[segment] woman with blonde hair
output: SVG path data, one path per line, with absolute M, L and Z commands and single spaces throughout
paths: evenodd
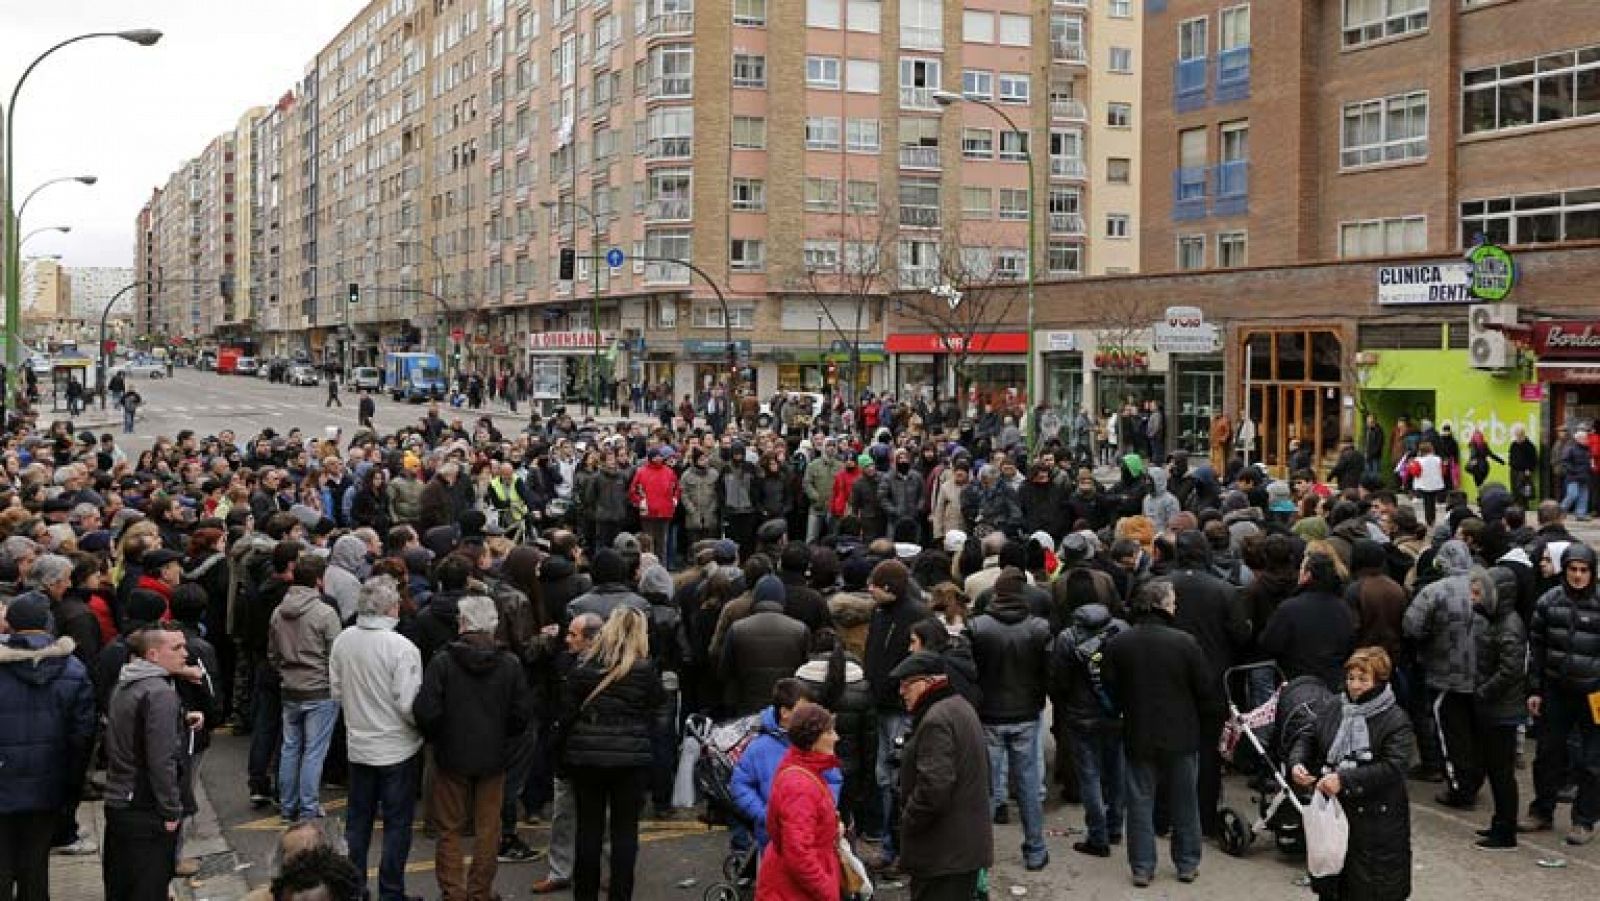
M 612 901 L 629 901 L 633 895 L 635 863 L 638 851 L 638 818 L 652 760 L 651 725 L 664 698 L 659 673 L 649 654 L 649 631 L 645 615 L 633 607 L 616 607 L 591 646 L 572 671 L 565 688 L 562 720 L 564 736 L 560 763 L 573 787 L 577 814 L 573 890 L 575 901 L 598 901 L 602 842 L 608 826 L 611 848 L 608 898 Z

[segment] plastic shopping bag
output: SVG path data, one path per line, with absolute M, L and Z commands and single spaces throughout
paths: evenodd
M 1302 809 L 1306 841 L 1308 870 L 1313 878 L 1333 876 L 1342 872 L 1348 843 L 1348 821 L 1338 800 L 1319 791 L 1314 791 L 1311 802 Z

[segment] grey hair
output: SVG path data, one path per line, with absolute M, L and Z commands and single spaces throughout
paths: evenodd
M 29 574 L 29 583 L 36 588 L 44 588 L 57 582 L 64 577 L 70 576 L 74 565 L 71 560 L 66 557 L 56 554 L 47 554 L 38 558 Z
M 14 565 L 25 556 L 37 553 L 40 549 L 39 545 L 31 539 L 20 535 L 15 535 L 7 538 L 0 544 L 0 556 L 6 563 Z
M 352 534 L 366 544 L 381 544 L 381 540 L 376 530 L 370 527 L 362 527 L 353 531 Z
M 401 598 L 396 581 L 388 575 L 379 575 L 369 579 L 361 585 L 357 598 L 357 613 L 361 616 L 388 616 L 396 612 L 401 602 Z
M 592 640 L 597 636 L 604 624 L 602 620 L 596 613 L 586 612 L 573 617 L 572 623 L 578 625 L 585 639 Z
M 481 595 L 469 595 L 462 598 L 458 604 L 459 625 L 461 634 L 480 633 L 493 634 L 497 631 L 499 623 L 498 611 L 492 599 Z

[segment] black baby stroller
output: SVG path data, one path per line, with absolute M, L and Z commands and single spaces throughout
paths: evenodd
M 1219 749 L 1224 759 L 1247 777 L 1257 805 L 1258 816 L 1253 822 L 1229 806 L 1222 809 L 1219 843 L 1224 853 L 1241 857 L 1253 842 L 1257 831 L 1271 832 L 1278 852 L 1291 855 L 1305 853 L 1301 809 L 1306 800 L 1288 782 L 1288 753 L 1297 737 L 1315 727 L 1317 708 L 1333 695 L 1324 683 L 1309 675 L 1285 682 L 1282 671 L 1270 661 L 1230 668 L 1224 672 L 1224 687 L 1230 715 L 1224 726 Z M 1269 674 L 1274 688 L 1268 700 L 1243 713 L 1235 689 L 1242 689 L 1248 698 L 1249 688 L 1262 673 Z
M 698 794 L 706 801 L 705 819 L 709 822 L 742 823 L 753 838 L 746 850 L 731 850 L 724 860 L 721 874 L 724 880 L 710 884 L 703 895 L 705 901 L 749 901 L 754 898 L 759 853 L 753 839 L 754 826 L 741 812 L 731 794 L 731 782 L 734 770 L 747 747 L 759 731 L 760 715 L 747 717 L 716 725 L 708 717 L 696 714 L 686 718 L 686 731 L 701 747 L 695 766 L 695 783 Z

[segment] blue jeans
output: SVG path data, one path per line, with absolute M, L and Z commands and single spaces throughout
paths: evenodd
M 1091 731 L 1069 728 L 1062 732 L 1070 748 L 1085 814 L 1085 824 L 1088 843 L 1101 846 L 1109 845 L 1112 836 L 1122 836 L 1125 757 L 1120 733 L 1110 730 Z
M 319 798 L 320 779 L 339 711 L 338 702 L 330 699 L 302 701 L 284 699 L 283 704 L 283 739 L 279 767 L 279 795 L 282 815 L 293 821 L 323 816 Z
M 134 431 L 135 415 L 135 409 L 124 407 L 123 414 L 124 434 L 132 434 Z
M 894 833 L 897 823 L 896 789 L 898 782 L 898 767 L 891 767 L 889 763 L 890 757 L 896 754 L 895 741 L 908 732 L 910 724 L 909 714 L 902 712 L 878 712 L 878 744 L 875 765 L 875 775 L 883 812 L 881 834 L 883 853 L 886 858 L 894 859 Z
M 372 766 L 351 762 L 349 769 L 349 788 L 345 835 L 349 857 L 361 874 L 365 893 L 368 855 L 375 821 L 380 812 L 383 818 L 383 845 L 378 880 L 378 898 L 382 901 L 405 901 L 405 869 L 411 845 L 414 814 L 421 763 L 420 752 L 399 763 L 383 766 Z
M 1569 479 L 1566 483 L 1564 497 L 1561 504 L 1562 508 L 1565 512 L 1586 516 L 1589 508 L 1589 487 L 1587 479 L 1573 480 Z
M 990 765 L 991 807 L 997 809 L 1006 803 L 1008 792 L 1008 769 L 1014 766 L 1024 836 L 1023 855 L 1027 862 L 1035 862 L 1046 853 L 1042 829 L 1042 790 L 1039 721 L 1005 724 L 984 724 L 984 729 Z
M 831 516 L 827 513 L 813 509 L 808 512 L 807 519 L 806 543 L 811 544 L 815 543 L 828 534 L 831 529 Z
M 1201 835 L 1198 798 L 1198 753 L 1166 755 L 1153 759 L 1128 758 L 1125 785 L 1127 793 L 1127 854 L 1131 870 L 1136 875 L 1153 876 L 1157 865 L 1154 819 L 1154 811 L 1158 790 L 1164 786 L 1171 829 L 1171 853 L 1173 862 L 1179 874 L 1196 873 L 1201 859 Z

